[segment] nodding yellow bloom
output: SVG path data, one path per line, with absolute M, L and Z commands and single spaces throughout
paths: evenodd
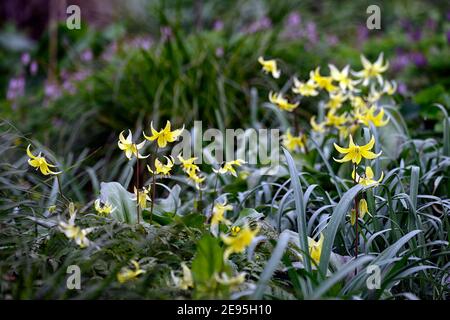
M 264 60 L 263 57 L 259 57 L 258 60 L 258 61 L 262 66 L 262 70 L 266 73 L 271 73 L 274 78 L 279 78 L 281 73 L 277 66 L 276 60 Z
M 167 121 L 166 124 L 165 128 L 159 131 L 155 130 L 153 126 L 151 121 L 151 129 L 152 135 L 150 136 L 146 136 L 144 131 L 143 134 L 146 140 L 152 141 L 157 140 L 158 148 L 162 148 L 166 147 L 167 143 L 170 143 L 176 141 L 181 134 L 184 129 L 184 125 L 182 129 L 177 129 L 173 131 L 171 131 L 171 125 L 170 121 Z
M 353 108 L 358 109 L 362 109 L 366 108 L 366 103 L 362 97 L 358 96 L 356 96 L 350 95 L 349 99 L 351 104 Z
M 383 79 L 381 74 L 387 70 L 390 64 L 387 62 L 383 66 L 383 53 L 380 53 L 375 63 L 370 63 L 364 55 L 361 55 L 361 61 L 363 65 L 363 70 L 353 73 L 358 77 L 363 79 L 363 85 L 366 86 L 369 84 L 370 79 L 376 78 L 381 86 L 383 83 Z
M 142 270 L 138 262 L 134 260 L 131 261 L 134 267 L 134 270 L 124 267 L 117 275 L 117 279 L 120 283 L 124 283 L 128 281 L 136 279 L 141 274 L 145 273 L 145 270 Z
M 397 88 L 397 84 L 394 80 L 392 81 L 385 81 L 384 84 L 382 92 L 385 93 L 389 95 L 393 95 L 396 92 Z
M 218 273 L 214 273 L 215 280 L 220 284 L 231 287 L 231 288 L 236 287 L 243 283 L 245 281 L 246 273 L 244 272 L 240 273 L 234 277 L 230 277 L 224 272 L 219 275 Z
M 238 226 L 234 226 L 232 227 L 230 232 L 232 236 L 236 236 L 240 231 L 242 229 Z
M 361 199 L 359 202 L 359 216 L 362 220 L 363 219 L 366 213 L 370 215 L 370 213 L 368 209 L 368 205 L 366 200 L 365 199 Z
M 365 186 L 370 186 L 375 185 L 379 183 L 383 180 L 384 174 L 382 171 L 380 178 L 378 180 L 374 180 L 374 174 L 372 168 L 368 165 L 365 170 L 365 175 L 361 177 L 362 176 L 359 176 L 357 172 L 353 169 L 352 174 L 352 179 L 354 179 L 357 183 L 362 185 Z
M 326 107 L 330 108 L 331 109 L 339 109 L 342 105 L 347 99 L 347 96 L 345 95 L 341 92 L 337 93 L 330 93 L 330 98 L 326 105 Z
M 152 173 L 166 175 L 170 175 L 170 172 L 174 164 L 174 161 L 172 157 L 170 158 L 166 156 L 165 157 L 167 161 L 167 164 L 164 164 L 158 159 L 155 160 L 155 172 L 151 169 L 149 165 L 147 165 L 147 168 L 151 174 Z
M 41 156 L 40 152 L 38 156 L 33 155 L 31 151 L 30 150 L 30 146 L 32 145 L 28 145 L 26 152 L 28 156 L 31 159 L 28 159 L 28 164 L 33 167 L 40 171 L 43 175 L 48 175 L 52 174 L 55 175 L 61 173 L 61 171 L 57 172 L 51 170 L 50 168 L 55 168 L 56 166 L 51 164 L 46 161 L 45 157 Z
M 305 147 L 306 141 L 306 137 L 303 133 L 298 136 L 294 136 L 291 134 L 289 129 L 288 129 L 285 135 L 282 136 L 283 140 L 283 144 L 289 151 L 293 151 L 299 149 L 303 150 Z
M 240 166 L 246 162 L 240 159 L 236 159 L 231 161 L 225 162 L 223 166 L 217 170 L 215 169 L 213 169 L 214 172 L 220 174 L 224 174 L 229 173 L 234 176 L 237 177 L 237 173 L 233 166 Z
M 107 216 L 113 212 L 116 208 L 113 208 L 112 205 L 106 202 L 105 202 L 102 207 L 100 199 L 96 199 L 94 203 L 95 210 L 97 211 L 98 215 L 103 216 Z
M 150 191 L 150 187 L 148 188 L 142 188 L 142 190 L 138 190 L 135 186 L 134 189 L 134 195 L 132 198 L 132 200 L 137 202 L 137 207 L 138 205 L 140 209 L 144 209 L 147 208 L 147 201 L 151 201 L 150 197 L 148 195 Z
M 224 258 L 227 259 L 231 253 L 240 253 L 244 251 L 251 243 L 259 231 L 260 229 L 259 225 L 253 230 L 247 225 L 245 225 L 236 236 L 231 236 L 223 235 L 221 236 L 222 240 L 227 246 L 227 247 L 224 253 Z
M 145 141 L 140 142 L 142 143 L 137 144 L 133 143 L 132 138 L 132 134 L 130 130 L 128 130 L 129 133 L 126 139 L 124 138 L 123 134 L 123 130 L 119 135 L 118 147 L 125 152 L 126 157 L 127 157 L 130 161 L 133 155 L 139 159 L 147 158 L 150 155 L 144 156 L 142 156 L 139 152 L 139 150 L 143 148 L 145 143 Z
M 339 85 L 342 90 L 346 90 L 347 89 L 352 91 L 355 90 L 354 85 L 358 84 L 360 82 L 357 80 L 352 80 L 349 76 L 349 74 L 350 66 L 348 65 L 343 68 L 340 72 L 334 65 L 330 64 L 329 67 L 331 75 L 331 78 L 339 83 Z
M 319 133 L 323 133 L 325 131 L 325 127 L 326 123 L 324 122 L 317 124 L 315 120 L 315 116 L 312 116 L 310 119 L 310 124 L 312 128 L 312 130 Z
M 82 229 L 75 225 L 76 212 L 70 210 L 70 218 L 68 222 L 60 221 L 58 225 L 59 230 L 64 233 L 67 238 L 74 240 L 77 245 L 81 248 L 87 248 L 90 244 L 90 240 L 86 236 L 95 229 L 91 228 Z
M 276 105 L 281 109 L 286 111 L 291 112 L 296 108 L 298 107 L 299 103 L 289 103 L 287 99 L 283 97 L 281 93 L 279 94 L 271 92 L 269 94 L 269 98 L 270 102 Z
M 203 176 L 198 175 L 194 170 L 191 170 L 186 172 L 188 176 L 188 179 L 194 182 L 197 189 L 200 189 L 200 185 L 206 178 Z
M 182 169 L 187 173 L 200 171 L 200 168 L 195 164 L 194 163 L 197 159 L 196 157 L 192 157 L 187 159 L 185 159 L 180 155 L 178 155 L 178 158 L 181 163 Z
M 174 283 L 177 288 L 184 290 L 195 287 L 194 286 L 193 279 L 191 270 L 187 267 L 187 265 L 183 262 L 181 264 L 183 275 L 182 277 L 176 277 L 173 271 L 171 271 L 171 276 Z
M 309 237 L 308 236 L 308 240 L 309 254 L 312 260 L 318 265 L 320 261 L 320 258 L 323 244 L 324 238 L 323 234 L 321 233 L 318 241 L 316 241 L 313 239 Z
M 337 159 L 333 158 L 335 161 L 343 163 L 343 162 L 352 161 L 352 163 L 359 164 L 363 158 L 368 159 L 373 159 L 378 157 L 381 153 L 376 154 L 370 151 L 373 147 L 375 142 L 373 135 L 370 140 L 366 145 L 360 146 L 354 144 L 353 139 L 351 134 L 349 137 L 350 139 L 348 148 L 344 148 L 339 146 L 334 142 L 334 146 L 338 152 L 346 155 L 341 159 Z
M 319 92 L 316 90 L 317 86 L 317 84 L 311 79 L 309 79 L 306 83 L 300 81 L 296 78 L 293 79 L 294 83 L 294 88 L 291 90 L 295 93 L 299 94 L 303 96 L 317 96 Z
M 225 218 L 225 213 L 228 211 L 233 210 L 233 208 L 231 205 L 227 205 L 225 201 L 223 204 L 217 202 L 214 206 L 211 221 L 210 230 L 213 235 L 216 236 L 218 235 L 218 227 L 221 222 L 228 226 L 231 225 L 231 221 Z
M 319 87 L 324 89 L 329 92 L 337 91 L 337 87 L 331 82 L 333 81 L 332 77 L 329 77 L 320 75 L 320 67 L 317 67 L 315 70 L 310 72 L 310 79 L 314 81 L 318 86 Z
M 340 139 L 346 139 L 350 136 L 348 135 L 353 135 L 356 130 L 357 130 L 359 126 L 356 124 L 352 124 L 350 125 L 345 125 L 337 127 L 339 134 Z
M 352 226 L 355 225 L 356 221 L 356 212 L 355 208 L 352 208 L 350 212 L 350 221 Z
M 389 116 L 385 119 L 383 119 L 384 115 L 384 108 L 380 108 L 378 114 L 374 115 L 377 109 L 374 105 L 369 109 L 368 109 L 366 113 L 360 118 L 360 122 L 361 122 L 367 126 L 369 126 L 372 122 L 374 126 L 379 127 L 385 126 L 389 121 Z
M 338 128 L 347 122 L 347 118 L 346 114 L 343 114 L 339 116 L 335 114 L 335 110 L 333 109 L 331 109 L 327 114 L 325 123 L 329 126 L 333 126 L 337 128 Z

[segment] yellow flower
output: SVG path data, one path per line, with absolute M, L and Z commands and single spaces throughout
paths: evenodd
M 294 88 L 291 90 L 295 93 L 299 94 L 303 96 L 317 96 L 319 92 L 316 90 L 317 86 L 317 84 L 311 79 L 310 79 L 305 83 L 300 81 L 296 78 L 293 79 L 294 83 Z
M 120 273 L 117 274 L 117 279 L 120 283 L 124 283 L 128 281 L 136 279 L 141 274 L 145 273 L 145 270 L 140 269 L 140 266 L 138 262 L 134 260 L 131 261 L 134 267 L 134 271 L 128 268 L 123 268 Z
M 215 236 L 217 236 L 218 232 L 218 227 L 221 222 L 227 225 L 231 225 L 231 221 L 225 218 L 225 213 L 233 209 L 232 205 L 227 205 L 225 201 L 223 204 L 217 202 L 214 206 L 211 221 L 210 229 L 211 233 Z
M 276 60 L 264 60 L 263 57 L 259 57 L 258 60 L 258 61 L 262 66 L 263 71 L 266 73 L 271 73 L 274 78 L 279 78 L 280 76 L 280 71 L 277 66 Z
M 374 106 L 367 111 L 365 115 L 360 118 L 360 122 L 361 122 L 367 126 L 369 126 L 371 121 L 375 127 L 380 127 L 385 126 L 389 121 L 389 116 L 385 119 L 383 119 L 384 113 L 384 108 L 380 108 L 380 109 L 377 115 L 375 115 L 377 108 Z
M 223 166 L 217 170 L 215 169 L 213 169 L 214 172 L 220 174 L 224 174 L 229 173 L 234 176 L 237 177 L 237 173 L 233 166 L 240 166 L 246 162 L 240 159 L 236 159 L 236 160 L 225 162 Z
M 231 253 L 241 253 L 249 246 L 260 229 L 259 224 L 253 231 L 249 226 L 245 225 L 236 236 L 231 236 L 223 235 L 221 236 L 222 240 L 227 246 L 224 254 L 224 258 L 227 259 Z
M 134 195 L 132 198 L 132 200 L 137 202 L 137 207 L 138 205 L 140 209 L 144 209 L 147 208 L 147 201 L 151 201 L 151 200 L 148 195 L 150 190 L 150 186 L 148 189 L 144 187 L 142 190 L 139 190 L 134 187 Z
M 331 109 L 339 109 L 342 105 L 347 99 L 347 96 L 346 96 L 341 92 L 337 93 L 330 93 L 330 98 L 326 105 L 326 107 L 330 108 Z
M 365 199 L 361 199 L 359 202 L 359 216 L 362 220 L 367 212 L 370 215 L 368 208 L 368 205 L 366 200 Z
M 312 116 L 310 119 L 310 124 L 312 128 L 312 130 L 319 133 L 323 133 L 325 130 L 324 126 L 325 128 L 326 123 L 324 122 L 317 124 L 315 120 L 315 116 Z
M 240 273 L 234 277 L 230 277 L 224 272 L 220 274 L 216 273 L 214 275 L 215 279 L 218 283 L 233 288 L 231 287 L 236 287 L 243 283 L 245 281 L 246 273 L 244 272 Z
M 324 238 L 323 234 L 321 233 L 318 241 L 316 241 L 313 239 L 309 237 L 308 236 L 308 240 L 309 254 L 312 260 L 318 265 L 320 261 L 320 258 L 323 244 Z
M 106 202 L 105 202 L 102 207 L 100 199 L 96 199 L 94 203 L 94 205 L 95 209 L 100 216 L 107 216 L 115 210 L 117 208 L 113 208 L 112 205 Z
M 90 228 L 82 229 L 75 225 L 76 212 L 72 212 L 70 216 L 69 222 L 60 221 L 58 225 L 59 230 L 64 233 L 66 237 L 75 241 L 75 242 L 80 248 L 84 248 L 90 246 L 90 241 L 87 237 L 87 234 L 94 230 L 94 228 Z
M 339 134 L 340 139 L 346 139 L 349 135 L 353 135 L 356 130 L 357 130 L 359 126 L 357 124 L 353 124 L 349 126 L 347 125 L 345 125 L 337 127 Z
M 358 175 L 359 174 L 355 172 L 355 169 L 353 169 L 352 174 L 352 179 L 353 179 L 358 183 L 364 186 L 368 186 L 375 185 L 379 183 L 383 180 L 384 174 L 382 171 L 380 178 L 378 180 L 374 180 L 374 174 L 372 168 L 368 165 L 365 170 L 365 175 L 362 177 Z
M 282 135 L 283 140 L 283 144 L 289 151 L 293 151 L 299 149 L 303 150 L 305 146 L 306 140 L 306 139 L 305 135 L 301 134 L 298 136 L 294 136 L 291 134 L 289 129 L 288 128 L 286 135 Z
M 346 155 L 342 159 L 338 159 L 332 158 L 338 162 L 343 162 L 352 161 L 352 163 L 359 164 L 362 158 L 369 159 L 373 159 L 378 157 L 381 153 L 376 154 L 370 151 L 373 148 L 375 141 L 374 137 L 372 136 L 368 144 L 361 146 L 355 145 L 353 141 L 352 135 L 350 135 L 349 147 L 345 148 L 341 147 L 334 143 L 334 146 L 338 152 Z
M 347 118 L 345 114 L 343 114 L 339 116 L 335 114 L 335 110 L 333 109 L 332 109 L 327 113 L 326 120 L 326 124 L 330 126 L 333 126 L 337 128 L 343 125 L 343 124 L 347 122 Z
M 397 88 L 397 83 L 394 81 L 388 82 L 390 81 L 385 81 L 384 84 L 383 89 L 383 93 L 385 93 L 389 95 L 393 95 L 396 92 Z
M 383 53 L 380 53 L 375 63 L 368 61 L 364 55 L 361 55 L 361 61 L 363 65 L 363 70 L 355 73 L 354 72 L 355 76 L 359 77 L 363 79 L 363 85 L 366 86 L 369 84 L 370 79 L 376 78 L 381 86 L 383 83 L 383 79 L 381 75 L 383 72 L 387 70 L 389 66 L 388 62 L 383 66 Z
M 155 174 L 170 175 L 170 172 L 174 164 L 174 161 L 172 157 L 170 158 L 169 159 L 166 155 L 165 157 L 167 161 L 167 164 L 164 164 L 158 159 L 155 160 L 155 170 L 156 168 Z M 147 170 L 148 168 L 149 172 L 153 174 L 154 171 L 151 169 L 149 165 L 147 165 Z
M 366 103 L 362 97 L 358 96 L 350 95 L 349 98 L 350 102 L 352 106 L 353 107 L 357 109 L 364 108 L 366 108 Z
M 50 169 L 56 167 L 56 166 L 51 164 L 46 161 L 45 157 L 41 156 L 40 152 L 38 156 L 34 156 L 30 150 L 30 145 L 28 145 L 27 150 L 26 149 L 27 154 L 30 159 L 28 161 L 29 165 L 35 168 L 40 170 L 42 174 L 47 175 L 51 174 L 55 175 L 61 173 L 59 170 L 59 172 L 55 172 Z
M 200 189 L 200 185 L 205 179 L 205 177 L 200 177 L 202 176 L 197 175 L 195 171 L 192 170 L 187 172 L 188 176 L 188 178 L 194 182 L 196 186 L 197 189 Z
M 342 90 L 346 90 L 347 89 L 352 91 L 356 88 L 353 87 L 360 81 L 356 80 L 352 80 L 349 76 L 350 65 L 345 66 L 343 70 L 339 71 L 334 65 L 330 64 L 329 67 L 331 75 L 331 78 L 339 83 L 339 85 Z
M 118 147 L 125 152 L 126 157 L 127 157 L 130 161 L 133 155 L 139 159 L 147 158 L 150 155 L 144 156 L 142 156 L 139 152 L 139 150 L 143 148 L 145 143 L 145 141 L 140 142 L 142 143 L 137 144 L 133 143 L 132 138 L 132 134 L 130 130 L 129 131 L 128 129 L 129 133 L 126 139 L 125 139 L 123 135 L 123 130 L 119 135 Z
M 269 98 L 270 102 L 276 105 L 281 109 L 286 111 L 291 112 L 296 108 L 297 108 L 299 104 L 298 102 L 293 104 L 294 103 L 289 103 L 287 99 L 283 97 L 281 93 L 279 94 L 271 92 L 269 94 Z
M 152 123 L 151 124 L 151 129 L 152 135 L 150 136 L 146 136 L 144 131 L 143 134 L 146 140 L 152 141 L 157 140 L 158 148 L 162 148 L 166 147 L 167 143 L 170 143 L 176 141 L 181 134 L 184 129 L 184 125 L 183 128 L 172 131 L 171 130 L 171 125 L 170 121 L 167 121 L 166 124 L 165 128 L 159 131 L 159 132 L 154 129 Z
M 337 90 L 337 87 L 331 82 L 333 81 L 332 77 L 328 77 L 320 75 L 320 67 L 317 67 L 315 70 L 310 72 L 310 79 L 314 81 L 319 87 L 324 89 L 330 92 Z
M 352 226 L 355 225 L 356 221 L 356 212 L 355 208 L 352 208 L 350 214 L 350 221 Z
M 181 278 L 176 276 L 175 275 L 173 271 L 171 271 L 171 276 L 174 283 L 176 287 L 182 289 L 182 290 L 186 290 L 194 287 L 193 279 L 191 270 L 187 267 L 187 265 L 183 262 L 181 264 L 183 275 Z
M 178 158 L 181 163 L 182 169 L 187 173 L 200 171 L 199 167 L 195 164 L 194 163 L 197 159 L 196 157 L 192 157 L 187 159 L 185 159 L 180 155 L 178 155 Z

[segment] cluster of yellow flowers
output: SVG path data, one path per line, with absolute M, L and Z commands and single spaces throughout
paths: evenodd
M 319 133 L 324 133 L 326 129 L 335 129 L 343 140 L 356 131 L 361 125 L 368 126 L 372 124 L 377 127 L 385 126 L 389 120 L 385 115 L 384 108 L 378 106 L 377 102 L 385 95 L 393 95 L 397 88 L 396 82 L 383 79 L 382 74 L 389 68 L 389 62 L 384 63 L 382 52 L 376 61 L 372 63 L 365 56 L 361 55 L 362 70 L 353 72 L 347 64 L 341 71 L 335 65 L 329 64 L 330 75 L 326 76 L 320 73 L 320 66 L 309 73 L 309 78 L 302 81 L 294 77 L 292 91 L 297 97 L 291 101 L 282 93 L 269 92 L 269 101 L 282 110 L 292 113 L 300 104 L 303 98 L 320 96 L 321 91 L 325 92 L 326 100 L 325 106 L 327 112 L 323 120 L 318 123 L 314 115 L 309 120 L 312 131 Z M 283 144 L 290 151 L 305 149 L 307 139 L 303 130 L 293 133 L 289 129 L 283 137 Z M 272 74 L 275 79 L 280 77 L 280 71 L 277 66 L 276 60 L 264 60 L 261 56 L 258 60 L 262 67 L 264 72 Z

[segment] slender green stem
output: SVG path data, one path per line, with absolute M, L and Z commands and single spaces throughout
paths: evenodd
M 58 185 L 58 187 L 61 198 L 63 198 L 65 201 L 70 202 L 65 196 L 62 189 L 62 184 L 60 179 L 60 175 L 58 174 L 57 173 L 56 177 Z
M 137 206 L 137 220 L 138 224 L 140 224 L 140 220 L 141 210 L 139 203 L 139 190 L 140 186 L 139 179 L 140 172 L 139 167 L 139 159 L 137 155 L 136 157 L 136 186 L 137 194 L 136 198 Z
M 356 215 L 355 222 L 355 255 L 356 259 L 358 257 L 359 235 L 358 225 L 359 217 L 359 193 L 358 193 L 355 198 L 355 217 Z M 356 162 L 354 165 L 355 178 L 354 179 L 355 185 L 358 184 L 358 181 L 356 181 L 357 167 Z
M 153 160 L 153 166 L 152 171 L 153 169 L 152 176 L 152 191 L 151 202 L 150 219 L 150 223 L 152 223 L 152 219 L 153 215 L 154 205 L 156 194 L 156 186 L 155 171 L 156 169 L 154 164 L 157 158 L 159 148 L 156 146 L 155 154 Z
M 216 177 L 215 182 L 213 194 L 213 199 L 211 207 L 210 214 L 208 220 L 212 217 L 213 213 L 217 191 L 217 189 L 219 173 L 216 173 Z

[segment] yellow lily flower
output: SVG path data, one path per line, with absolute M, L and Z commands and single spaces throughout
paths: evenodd
M 382 92 L 385 93 L 389 95 L 392 95 L 396 92 L 397 88 L 397 84 L 394 80 L 392 81 L 385 81 Z
M 325 123 L 329 126 L 333 126 L 337 128 L 338 128 L 347 122 L 347 118 L 345 114 L 343 114 L 339 116 L 335 114 L 335 110 L 333 109 L 331 109 L 327 114 Z
M 246 273 L 244 272 L 240 273 L 234 277 L 230 277 L 225 273 L 224 272 L 220 274 L 220 275 L 216 273 L 214 275 L 215 279 L 218 283 L 232 288 L 235 287 L 239 286 L 241 284 L 245 281 Z
M 106 202 L 105 202 L 102 207 L 100 199 L 96 199 L 94 203 L 95 210 L 97 211 L 98 215 L 103 216 L 107 216 L 115 210 L 117 208 L 113 208 L 112 205 Z
M 361 61 L 363 65 L 363 70 L 353 73 L 358 77 L 363 79 L 363 86 L 367 86 L 371 78 L 376 78 L 381 86 L 383 83 L 383 79 L 381 74 L 387 70 L 390 64 L 387 62 L 383 66 L 383 53 L 380 53 L 375 63 L 370 63 L 364 55 L 361 55 Z
M 176 287 L 183 290 L 187 290 L 194 287 L 193 279 L 191 270 L 187 267 L 187 265 L 183 262 L 181 264 L 183 275 L 182 277 L 176 277 L 173 271 L 171 271 L 171 276 L 174 283 Z
M 375 141 L 374 137 L 372 136 L 368 144 L 361 146 L 355 145 L 353 141 L 352 135 L 350 135 L 349 147 L 345 148 L 341 147 L 334 143 L 334 146 L 338 152 L 346 155 L 341 159 L 337 159 L 333 158 L 335 161 L 343 163 L 343 162 L 352 161 L 352 163 L 360 164 L 362 158 L 369 159 L 373 159 L 378 157 L 381 153 L 376 154 L 370 151 L 373 148 Z
M 221 236 L 222 240 L 227 246 L 227 247 L 224 253 L 224 259 L 228 259 L 229 255 L 233 253 L 240 253 L 244 251 L 251 243 L 259 231 L 260 229 L 259 225 L 253 230 L 247 225 L 245 225 L 236 236 L 231 236 L 223 235 Z
M 237 177 L 237 173 L 233 166 L 240 166 L 246 162 L 240 159 L 236 159 L 236 160 L 225 162 L 223 166 L 217 170 L 215 169 L 213 169 L 214 172 L 220 174 L 224 174 L 229 173 L 234 176 Z
M 330 93 L 330 98 L 326 105 L 326 107 L 330 108 L 331 109 L 339 109 L 342 105 L 347 99 L 347 96 L 346 96 L 341 92 L 337 93 Z
M 155 174 L 170 175 L 170 172 L 174 164 L 174 162 L 173 158 L 170 158 L 166 156 L 165 157 L 167 161 L 167 164 L 164 164 L 158 159 L 155 160 L 155 170 L 156 168 Z M 149 172 L 153 174 L 155 172 L 149 167 L 151 166 L 147 165 L 147 168 Z
M 234 236 L 235 236 L 240 232 L 241 228 L 238 226 L 233 226 L 230 231 L 231 235 Z
M 368 209 L 368 205 L 366 200 L 365 199 L 361 199 L 359 202 L 359 216 L 362 220 L 363 219 L 366 213 L 370 215 L 370 213 Z
M 177 129 L 173 131 L 171 131 L 171 125 L 170 121 L 167 121 L 166 124 L 165 128 L 159 131 L 155 130 L 153 126 L 151 121 L 151 129 L 152 135 L 150 136 L 146 136 L 144 131 L 143 134 L 146 140 L 152 141 L 157 140 L 158 148 L 162 148 L 166 147 L 167 143 L 170 143 L 176 141 L 181 134 L 184 129 L 184 125 L 182 129 Z
M 211 233 L 215 236 L 217 236 L 218 232 L 218 227 L 221 222 L 228 226 L 231 225 L 231 221 L 225 218 L 225 213 L 228 211 L 233 210 L 233 208 L 231 205 L 227 205 L 225 201 L 223 204 L 217 202 L 214 206 L 211 221 L 210 229 Z
M 309 254 L 312 260 L 318 265 L 320 261 L 320 259 L 324 238 L 322 232 L 318 241 L 316 241 L 308 236 L 308 242 Z
M 38 156 L 33 155 L 33 154 L 30 150 L 30 145 L 28 145 L 26 152 L 28 156 L 31 159 L 28 159 L 28 164 L 33 167 L 37 170 L 39 169 L 42 174 L 47 175 L 53 174 L 54 175 L 61 173 L 61 171 L 57 172 L 52 171 L 50 168 L 55 168 L 56 166 L 51 164 L 46 161 L 45 157 L 41 156 L 40 152 Z
M 187 159 L 185 159 L 180 155 L 178 155 L 178 158 L 181 164 L 183 170 L 187 173 L 200 171 L 200 168 L 195 164 L 194 163 L 197 159 L 196 157 L 192 157 Z
M 298 102 L 293 104 L 294 103 L 289 103 L 287 99 L 283 97 L 281 93 L 279 94 L 271 92 L 269 94 L 269 101 L 274 104 L 278 106 L 281 109 L 286 111 L 291 112 L 296 108 L 297 108 L 299 104 Z
M 375 115 L 375 113 L 377 109 L 375 106 L 372 106 L 362 118 L 361 116 L 360 122 L 361 122 L 367 126 L 369 126 L 371 121 L 375 127 L 380 127 L 385 126 L 389 121 L 389 116 L 385 119 L 383 119 L 384 113 L 384 108 L 380 108 L 380 109 L 377 115 Z
M 305 147 L 306 139 L 305 135 L 301 134 L 298 136 L 294 136 L 291 134 L 289 129 L 288 128 L 286 135 L 282 135 L 283 140 L 283 144 L 289 151 L 293 151 L 299 149 L 303 150 Z
M 145 270 L 140 269 L 140 266 L 138 262 L 134 260 L 131 261 L 134 267 L 134 270 L 127 268 L 126 267 L 122 269 L 120 273 L 117 274 L 117 279 L 120 283 L 124 283 L 128 281 L 136 279 L 141 274 L 145 273 Z
M 259 56 L 258 61 L 262 66 L 262 70 L 266 73 L 271 73 L 274 78 L 279 78 L 281 73 L 277 66 L 276 60 L 264 60 L 263 57 Z
M 312 116 L 310 119 L 310 124 L 312 128 L 312 130 L 319 133 L 323 133 L 325 131 L 325 127 L 326 123 L 324 122 L 317 124 L 315 120 L 315 116 Z
M 86 236 L 95 229 L 91 228 L 82 229 L 75 225 L 76 214 L 73 208 L 73 211 L 69 210 L 70 212 L 70 218 L 68 222 L 60 221 L 58 224 L 58 229 L 65 234 L 66 237 L 75 241 L 76 244 L 81 248 L 87 248 L 90 244 L 90 240 Z
M 317 84 L 311 79 L 309 79 L 306 83 L 300 81 L 296 78 L 293 79 L 294 83 L 294 88 L 291 90 L 295 93 L 299 94 L 303 96 L 317 96 L 319 92 L 316 90 L 317 86 Z
M 126 139 L 123 135 L 123 130 L 119 135 L 118 147 L 125 152 L 126 157 L 127 157 L 130 161 L 133 155 L 139 159 L 147 158 L 150 155 L 144 156 L 142 156 L 139 152 L 139 150 L 143 148 L 145 143 L 145 141 L 140 142 L 142 143 L 137 144 L 133 143 L 132 138 L 132 134 L 130 130 L 129 131 L 128 129 L 129 133 Z
M 324 89 L 329 92 L 332 92 L 338 89 L 337 88 L 332 82 L 333 81 L 332 77 L 328 77 L 320 75 L 320 67 L 317 67 L 315 70 L 310 72 L 310 79 L 314 81 L 318 86 L 319 87 Z
M 350 135 L 353 135 L 356 130 L 357 130 L 359 126 L 356 124 L 352 124 L 349 126 L 345 125 L 337 127 L 339 134 L 340 139 L 345 140 L 343 139 L 347 139 Z
M 137 207 L 138 205 L 140 209 L 144 209 L 147 208 L 147 201 L 151 201 L 150 196 L 149 198 L 150 187 L 148 188 L 142 188 L 142 190 L 139 190 L 134 187 L 134 195 L 132 198 L 132 200 L 137 202 Z
M 362 97 L 358 96 L 356 96 L 350 95 L 349 98 L 351 104 L 353 108 L 357 109 L 366 108 L 366 103 Z
M 355 85 L 359 83 L 359 81 L 357 80 L 352 80 L 349 76 L 350 65 L 346 65 L 340 72 L 333 64 L 330 64 L 329 66 L 331 77 L 334 80 L 338 82 L 340 87 L 343 91 L 347 89 L 352 91 L 355 90 L 354 84 Z
M 356 181 L 358 183 L 364 186 L 368 186 L 375 185 L 379 183 L 383 180 L 384 174 L 382 171 L 380 178 L 378 180 L 374 180 L 374 174 L 372 168 L 368 165 L 365 170 L 365 175 L 362 177 L 357 174 L 353 168 L 352 175 L 352 179 Z

